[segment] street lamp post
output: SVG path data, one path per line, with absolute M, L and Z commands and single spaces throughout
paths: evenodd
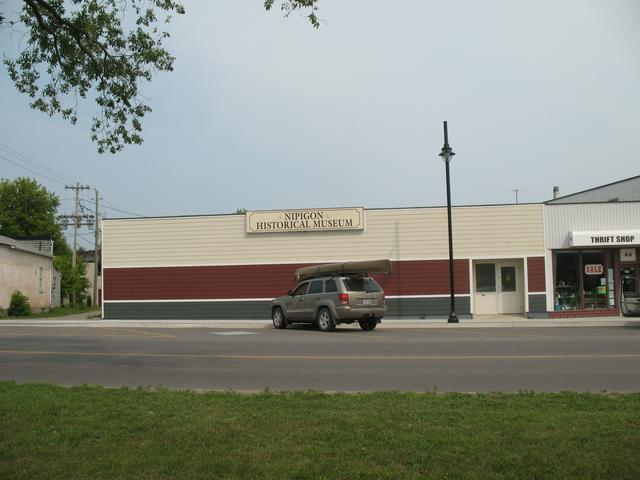
M 448 140 L 447 122 L 444 120 L 444 145 L 439 155 L 445 163 L 446 173 L 447 206 L 448 224 L 449 259 L 450 285 L 450 314 L 448 319 L 448 323 L 458 323 L 459 320 L 455 312 L 455 298 L 454 275 L 453 247 L 452 232 L 451 200 L 450 189 L 450 179 L 449 164 L 455 154 L 449 145 Z

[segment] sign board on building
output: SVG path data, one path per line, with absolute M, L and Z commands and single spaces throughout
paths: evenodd
M 624 248 L 620 249 L 620 261 L 623 262 L 635 262 L 636 260 L 636 252 L 635 248 Z
M 623 230 L 618 231 L 594 231 L 570 232 L 570 246 L 605 246 L 628 245 L 640 245 L 640 230 Z
M 322 231 L 339 231 L 364 230 L 364 209 L 360 207 L 351 208 L 309 209 L 269 211 L 246 212 L 246 233 L 276 233 Z
M 603 265 L 601 264 L 586 264 L 584 267 L 585 274 L 590 275 L 602 275 L 604 270 L 603 269 Z

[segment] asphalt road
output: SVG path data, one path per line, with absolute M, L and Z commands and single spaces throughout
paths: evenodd
M 0 326 L 0 380 L 51 382 L 62 385 L 97 384 L 108 386 L 159 386 L 196 389 L 279 390 L 372 391 L 376 390 L 455 391 L 465 392 L 534 390 L 539 391 L 640 391 L 640 327 L 392 329 L 367 332 L 343 327 L 332 333 L 323 333 L 308 327 L 275 330 L 271 328 L 249 329 L 165 329 L 26 327 Z

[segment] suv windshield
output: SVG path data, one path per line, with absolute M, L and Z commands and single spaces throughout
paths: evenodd
M 357 292 L 380 292 L 381 288 L 372 278 L 366 277 L 346 277 L 342 279 L 345 286 L 348 291 Z

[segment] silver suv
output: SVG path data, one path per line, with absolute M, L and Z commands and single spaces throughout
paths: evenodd
M 316 323 L 321 331 L 332 331 L 338 324 L 345 323 L 350 324 L 357 321 L 362 329 L 366 331 L 374 330 L 386 312 L 384 292 L 374 279 L 365 275 L 346 274 L 318 277 L 303 281 L 293 290 L 288 292 L 286 296 L 278 297 L 272 301 L 272 319 L 274 327 L 280 329 L 286 328 L 287 324 L 296 323 Z

